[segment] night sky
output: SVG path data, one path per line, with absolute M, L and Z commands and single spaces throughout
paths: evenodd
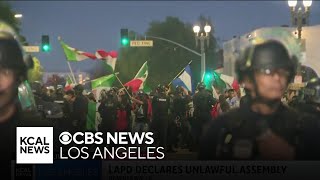
M 42 65 L 47 72 L 58 71 L 58 72 L 69 71 L 63 52 L 57 38 L 59 35 L 69 45 L 78 49 L 94 53 L 96 49 L 114 50 L 118 50 L 120 46 L 120 28 L 127 28 L 142 34 L 147 30 L 150 22 L 155 20 L 160 21 L 165 20 L 166 16 L 173 16 L 177 17 L 184 22 L 194 24 L 200 15 L 210 17 L 214 25 L 214 35 L 220 39 L 220 43 L 229 40 L 235 35 L 241 35 L 257 28 L 275 26 L 290 25 L 290 13 L 287 1 L 202 1 L 161 1 L 157 2 L 137 1 L 122 1 L 118 2 L 112 1 L 72 1 L 68 2 L 60 1 L 38 1 L 34 2 L 30 1 L 23 2 L 10 2 L 14 10 L 23 14 L 22 22 L 22 35 L 26 36 L 28 42 L 32 45 L 39 45 L 41 41 L 41 35 L 46 34 L 50 35 L 50 41 L 52 45 L 52 51 L 49 53 L 39 53 L 35 54 L 40 60 Z M 311 7 L 311 17 L 310 21 L 311 25 L 320 24 L 320 1 L 314 1 Z M 94 66 L 95 61 L 89 59 L 85 61 L 71 64 L 73 71 L 86 71 Z M 297 4 L 302 5 L 302 1 Z

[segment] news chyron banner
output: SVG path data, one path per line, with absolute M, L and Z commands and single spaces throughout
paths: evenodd
M 16 164 L 53 164 L 53 159 L 70 160 L 74 159 L 83 160 L 102 160 L 107 159 L 111 160 L 128 159 L 134 160 L 157 159 L 161 160 L 165 158 L 164 147 L 153 146 L 154 142 L 153 133 L 151 132 L 134 133 L 130 132 L 116 132 L 112 133 L 108 132 L 105 133 L 101 132 L 76 132 L 72 134 L 69 132 L 62 132 L 59 136 L 59 144 L 54 144 L 53 127 L 17 127 L 17 142 L 16 147 L 17 155 Z M 58 149 L 58 153 L 54 152 L 53 148 Z
M 211 178 L 226 179 L 244 177 L 264 178 L 303 177 L 307 176 L 319 177 L 320 162 L 316 161 L 305 162 L 293 161 L 199 161 L 186 158 L 178 160 L 173 157 L 179 155 L 179 152 L 173 155 L 165 152 L 165 148 L 156 144 L 154 134 L 150 132 L 135 133 L 129 132 L 63 132 L 55 133 L 52 127 L 17 127 L 16 152 L 16 159 L 12 164 L 12 179 L 17 180 L 23 179 L 24 180 L 68 180 L 73 179 L 82 180 L 86 179 L 95 180 L 160 180 L 165 180 L 181 178 L 186 179 L 213 179 Z

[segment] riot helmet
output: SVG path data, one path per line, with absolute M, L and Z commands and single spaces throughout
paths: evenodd
M 175 87 L 175 92 L 176 94 L 180 94 L 184 92 L 183 89 L 183 87 L 178 85 Z
M 23 50 L 19 42 L 16 38 L 17 38 L 17 36 L 10 26 L 9 26 L 2 22 L 0 22 L 0 68 L 4 69 L 8 69 L 11 70 L 16 73 L 17 77 L 18 77 L 20 82 L 21 82 L 27 79 L 27 70 L 28 68 L 25 62 Z
M 157 87 L 157 92 L 160 93 L 165 93 L 165 86 L 161 84 L 160 83 Z
M 139 90 L 137 93 L 137 95 L 140 99 L 144 98 L 146 94 L 145 94 L 143 90 Z
M 297 59 L 295 56 L 290 57 L 289 53 L 285 46 L 281 43 L 277 41 L 273 40 L 268 40 L 266 42 L 252 46 L 247 47 L 239 57 L 236 62 L 236 70 L 239 82 L 243 81 L 244 76 L 248 76 L 249 78 L 253 78 L 253 71 L 262 71 L 267 73 L 267 74 L 277 69 L 283 69 L 289 71 L 288 78 L 288 84 L 293 79 L 296 71 Z
M 197 90 L 199 91 L 205 89 L 206 86 L 205 85 L 203 82 L 199 82 L 197 86 Z
M 309 81 L 303 91 L 304 93 L 304 98 L 307 103 L 313 103 L 320 104 L 320 78 L 314 78 Z

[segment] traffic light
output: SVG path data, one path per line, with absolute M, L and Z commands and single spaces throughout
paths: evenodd
M 121 29 L 120 36 L 121 34 L 121 44 L 123 47 L 127 47 L 129 44 L 129 42 L 128 29 Z
M 211 81 L 213 77 L 212 73 L 208 72 L 206 72 L 205 75 L 204 81 L 206 82 L 210 82 Z
M 212 86 L 211 85 L 213 78 L 213 74 L 210 72 L 206 72 L 204 78 L 204 84 L 205 84 L 207 89 L 208 89 Z
M 41 48 L 42 52 L 50 52 L 51 51 L 51 47 L 49 37 L 48 35 L 42 35 L 42 41 Z

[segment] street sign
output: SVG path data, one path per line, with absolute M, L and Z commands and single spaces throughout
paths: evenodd
M 24 50 L 27 52 L 39 52 L 40 48 L 39 50 L 39 46 L 23 46 Z
M 133 40 L 131 41 L 130 42 L 130 46 L 133 47 L 152 47 L 153 45 L 153 40 Z

